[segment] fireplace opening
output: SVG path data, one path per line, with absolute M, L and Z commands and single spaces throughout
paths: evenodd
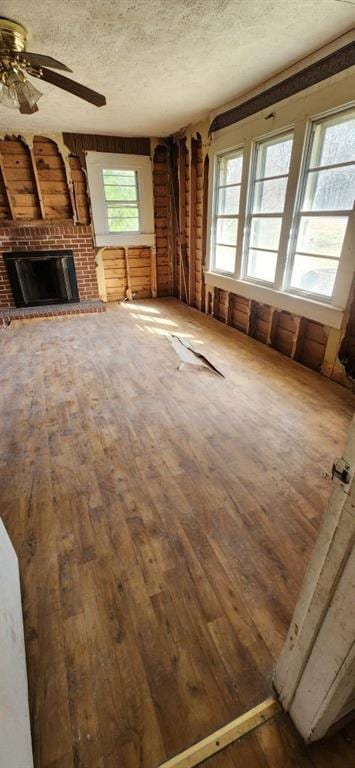
M 76 302 L 79 298 L 75 270 L 73 251 L 41 251 L 39 252 L 13 252 L 4 254 L 5 261 L 15 301 L 17 307 L 36 306 Z

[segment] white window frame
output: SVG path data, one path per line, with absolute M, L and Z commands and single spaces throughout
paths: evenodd
M 349 76 L 338 82 L 338 78 L 285 101 L 277 105 L 272 120 L 272 130 L 267 132 L 265 121 L 270 116 L 263 111 L 217 132 L 213 136 L 209 151 L 210 165 L 208 202 L 207 261 L 204 270 L 206 290 L 217 288 L 235 293 L 248 299 L 252 299 L 329 326 L 339 330 L 343 321 L 343 314 L 348 300 L 354 272 L 355 207 L 350 215 L 331 302 L 317 299 L 314 295 L 303 295 L 290 292 L 285 285 L 286 268 L 288 264 L 290 238 L 293 232 L 294 215 L 299 187 L 300 169 L 304 167 L 305 152 L 311 122 L 354 108 L 353 83 Z M 244 249 L 244 236 L 252 153 L 254 143 L 270 136 L 293 131 L 294 137 L 280 240 L 279 253 L 274 286 L 245 279 L 242 272 L 242 256 Z M 214 267 L 213 254 L 213 230 L 217 158 L 219 154 L 232 152 L 243 147 L 244 156 L 239 216 L 239 226 L 235 275 L 217 272 Z
M 354 105 L 334 110 L 320 116 L 313 117 L 308 121 L 305 133 L 305 142 L 302 162 L 301 163 L 295 199 L 293 219 L 290 234 L 286 265 L 283 281 L 283 290 L 293 295 L 303 297 L 311 301 L 316 301 L 328 304 L 342 303 L 344 294 L 347 290 L 347 277 L 349 262 L 347 255 L 349 247 L 351 220 L 354 224 L 355 202 L 352 209 L 343 210 L 303 211 L 302 208 L 306 187 L 312 150 L 312 139 L 314 127 L 331 119 L 354 111 Z M 347 217 L 348 220 L 338 264 L 332 294 L 329 296 L 291 286 L 292 274 L 300 225 L 302 216 L 338 216 Z M 355 165 L 355 163 L 341 163 L 328 166 L 334 168 L 343 166 Z M 340 274 L 344 271 L 345 275 Z
M 212 236 L 211 240 L 212 246 L 212 260 L 213 268 L 217 273 L 232 276 L 236 275 L 238 260 L 238 243 L 240 236 L 240 229 L 243 223 L 240 216 L 241 202 L 241 193 L 243 182 L 244 156 L 244 148 L 241 146 L 229 151 L 217 154 L 215 158 L 214 177 L 213 217 L 212 224 Z M 241 181 L 231 186 L 240 186 L 240 195 L 238 213 L 229 215 L 223 214 L 218 214 L 218 193 L 220 188 L 228 185 L 219 185 L 220 162 L 225 158 L 239 157 L 240 155 L 242 159 L 242 172 Z M 237 238 L 235 246 L 235 252 L 234 269 L 230 271 L 219 269 L 216 265 L 216 248 L 217 242 L 216 238 L 217 230 L 217 223 L 219 218 L 231 218 L 237 220 Z
M 252 142 L 252 148 L 249 179 L 247 197 L 247 210 L 245 222 L 241 277 L 246 281 L 266 286 L 272 289 L 276 284 L 281 245 L 281 238 L 285 215 L 288 189 L 294 139 L 294 132 L 293 127 L 287 127 L 286 129 L 276 133 L 273 132 L 263 137 Z M 263 178 L 255 179 L 259 147 L 268 143 L 276 143 L 284 137 L 292 137 L 292 145 L 289 169 L 287 174 L 282 174 L 272 177 L 265 177 L 265 179 L 273 178 L 287 178 L 284 209 L 281 213 L 254 213 L 252 209 L 254 198 L 255 183 L 265 180 Z M 268 281 L 248 275 L 248 260 L 250 244 L 251 225 L 253 218 L 281 218 L 281 224 L 279 244 L 276 259 L 275 276 L 273 281 Z M 263 250 L 267 253 L 267 249 L 256 249 Z M 271 253 L 276 251 L 270 249 Z
M 128 246 L 155 246 L 152 165 L 151 158 L 147 156 L 89 151 L 86 155 L 86 161 L 93 222 L 96 245 L 101 246 L 119 245 L 123 247 Z M 103 170 L 133 170 L 137 173 L 138 187 L 139 221 L 140 228 L 138 232 L 109 232 L 103 176 Z

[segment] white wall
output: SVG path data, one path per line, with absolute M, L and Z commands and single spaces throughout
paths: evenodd
M 23 629 L 22 611 L 18 565 L 17 557 L 3 524 L 0 518 L 0 768 L 33 768 L 28 699 L 26 662 Z

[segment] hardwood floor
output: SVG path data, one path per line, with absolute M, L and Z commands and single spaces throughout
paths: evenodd
M 273 668 L 283 641 L 330 490 L 329 472 L 335 456 L 340 455 L 353 409 L 353 395 L 265 346 L 171 299 L 119 305 L 103 314 L 46 320 L 17 321 L 0 334 L 1 364 L 1 515 L 20 559 L 34 752 L 36 768 L 152 768 L 270 695 Z M 283 714 L 208 761 L 210 768 L 288 768 L 351 768 L 355 763 L 355 742 L 349 730 L 324 744 L 304 748 L 287 718 Z M 165 333 L 183 334 L 225 374 L 224 380 L 205 369 L 178 368 L 179 361 Z

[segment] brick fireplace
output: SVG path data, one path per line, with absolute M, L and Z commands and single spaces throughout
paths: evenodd
M 15 307 L 15 299 L 11 287 L 3 255 L 4 253 L 13 252 L 69 251 L 73 252 L 76 277 L 80 301 L 92 299 L 98 299 L 98 289 L 96 273 L 95 253 L 90 225 L 68 225 L 28 226 L 13 226 L 0 229 L 0 308 Z

